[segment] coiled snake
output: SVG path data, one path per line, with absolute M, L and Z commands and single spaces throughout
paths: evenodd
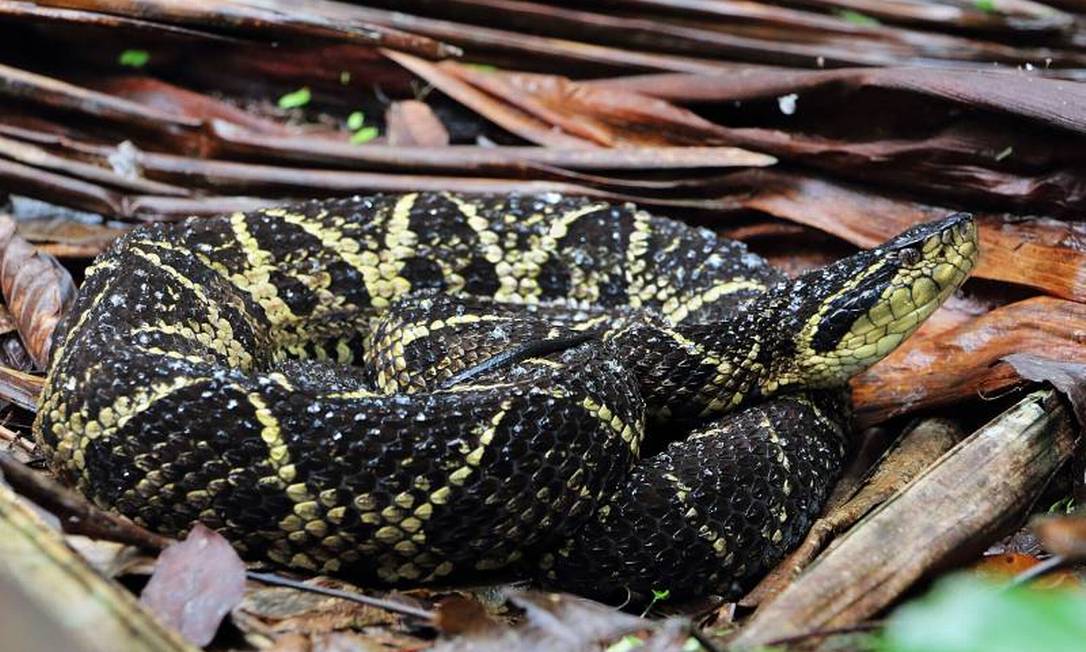
M 59 331 L 34 430 L 56 473 L 94 500 L 162 533 L 179 534 L 199 520 L 223 533 L 244 555 L 303 570 L 402 584 L 440 581 L 501 569 L 537 569 L 550 584 L 596 596 L 668 587 L 675 595 L 715 591 L 732 596 L 783 556 L 811 525 L 841 464 L 849 438 L 846 380 L 892 350 L 963 282 L 977 259 L 976 225 L 965 214 L 918 226 L 885 244 L 790 281 L 736 242 L 637 209 L 558 195 L 477 197 L 425 193 L 325 201 L 135 229 L 90 266 L 75 308 Z

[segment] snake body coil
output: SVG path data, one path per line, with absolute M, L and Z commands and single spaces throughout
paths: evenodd
M 446 194 L 412 194 L 334 200 L 135 229 L 91 266 L 76 306 L 59 332 L 34 431 L 57 473 L 92 499 L 157 531 L 177 535 L 199 520 L 227 536 L 243 554 L 299 569 L 400 583 L 428 582 L 499 569 L 534 567 L 553 585 L 596 595 L 670 587 L 674 594 L 739 591 L 784 555 L 805 532 L 839 470 L 848 442 L 847 403 L 841 390 L 849 378 L 893 349 L 964 280 L 977 258 L 975 225 L 963 214 L 915 228 L 886 244 L 790 282 L 736 242 L 625 206 L 554 196 L 469 197 Z

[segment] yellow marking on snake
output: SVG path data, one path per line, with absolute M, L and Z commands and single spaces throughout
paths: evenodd
M 766 288 L 764 284 L 746 279 L 737 279 L 718 283 L 701 292 L 682 301 L 675 299 L 669 299 L 663 306 L 664 316 L 674 324 L 680 323 L 690 315 L 706 305 L 711 305 L 723 297 L 743 290 L 764 291 Z

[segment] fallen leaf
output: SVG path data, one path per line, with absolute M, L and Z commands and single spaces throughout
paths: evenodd
M 1075 561 L 1086 559 L 1086 517 L 1075 514 L 1068 515 L 1045 515 L 1034 518 L 1030 526 L 1040 539 L 1046 550 Z
M 0 216 L 0 288 L 17 325 L 22 340 L 37 366 L 44 369 L 48 363 L 52 334 L 58 322 L 73 302 L 76 294 L 75 285 L 69 273 L 56 259 L 38 251 L 23 238 L 15 234 L 16 224 L 9 216 Z
M 898 415 L 994 393 L 1022 382 L 1010 366 L 996 364 L 1012 354 L 1031 353 L 1086 364 L 1086 350 L 1082 345 L 1082 335 L 1086 330 L 1086 308 L 1080 303 L 1041 296 L 1011 303 L 930 337 L 913 337 L 881 362 L 853 379 L 856 418 L 861 427 L 881 422 Z
M 502 624 L 492 618 L 480 602 L 460 595 L 455 595 L 444 599 L 437 605 L 435 626 L 445 634 L 475 634 L 501 628 Z
M 243 631 L 254 631 L 268 636 L 292 632 L 307 634 L 330 632 L 343 629 L 356 629 L 377 625 L 394 625 L 403 621 L 400 615 L 387 610 L 339 598 L 282 587 L 268 587 L 249 591 L 244 598 L 233 610 L 235 621 Z M 321 587 L 348 590 L 352 588 L 338 581 L 325 578 L 315 578 L 307 582 Z
M 433 652 L 496 652 L 542 650 L 586 651 L 600 649 L 600 644 L 612 641 L 632 632 L 656 629 L 656 625 L 651 621 L 624 613 L 606 605 L 568 594 L 533 592 L 507 592 L 509 601 L 525 611 L 525 623 L 515 628 L 501 626 L 484 628 L 440 643 L 433 648 Z
M 1002 361 L 1011 365 L 1020 376 L 1028 380 L 1050 383 L 1066 397 L 1071 404 L 1079 424 L 1086 425 L 1086 363 L 1051 359 L 1040 355 L 1029 353 L 1016 353 L 1003 357 Z
M 161 621 L 177 630 L 188 640 L 199 646 L 207 645 L 214 637 L 222 620 L 243 598 L 245 585 L 245 566 L 229 543 L 221 535 L 198 523 L 183 541 L 166 548 L 159 557 L 154 572 L 140 597 L 140 601 L 157 615 Z
M 419 146 L 440 147 L 449 145 L 450 136 L 445 127 L 426 103 L 415 100 L 406 100 L 393 103 L 385 113 L 386 128 L 388 144 L 392 146 Z

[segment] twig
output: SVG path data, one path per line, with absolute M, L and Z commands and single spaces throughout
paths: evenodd
M 33 459 L 37 452 L 33 443 L 18 433 L 10 429 L 3 425 L 0 425 L 0 440 L 6 441 L 10 443 L 12 447 L 17 448 Z
M 81 496 L 63 487 L 43 474 L 33 471 L 6 453 L 0 452 L 0 472 L 15 491 L 47 510 L 59 516 L 65 532 L 132 545 L 155 550 L 160 550 L 170 543 L 170 539 L 149 531 L 125 519 L 97 508 Z
M 1058 569 L 1068 562 L 1068 559 L 1062 555 L 1056 555 L 1052 556 L 1017 574 L 1009 583 L 1007 588 L 1020 587 L 1049 573 Z
M 295 589 L 342 599 L 421 619 L 431 623 L 436 619 L 436 613 L 395 601 L 334 589 L 307 584 L 303 582 L 282 577 L 273 573 L 263 573 L 250 571 L 246 573 L 249 579 L 271 585 Z

